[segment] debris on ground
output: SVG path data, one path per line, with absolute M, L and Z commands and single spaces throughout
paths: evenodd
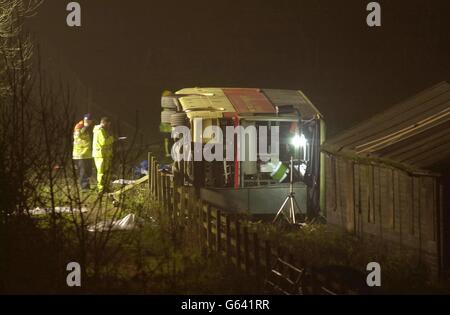
M 128 215 L 121 219 L 113 221 L 103 221 L 96 224 L 88 227 L 88 231 L 93 232 L 98 231 L 102 232 L 103 231 L 124 230 L 131 230 L 135 227 L 137 222 L 136 217 L 134 214 L 128 214 Z
M 115 231 L 122 230 L 124 231 L 133 229 L 139 225 L 146 225 L 150 224 L 153 227 L 157 225 L 157 221 L 153 217 L 149 217 L 145 219 L 139 217 L 134 214 L 129 214 L 121 219 L 113 221 L 109 220 L 103 221 L 88 227 L 88 232 L 94 232 Z
M 122 185 L 126 185 L 133 184 L 137 181 L 135 180 L 119 179 L 112 182 L 113 184 Z
M 86 207 L 82 207 L 81 210 L 77 208 L 69 207 L 55 207 L 54 210 L 55 213 L 85 213 L 89 211 Z M 40 208 L 38 207 L 36 208 L 28 211 L 30 215 L 45 215 L 53 213 L 53 209 L 49 208 Z

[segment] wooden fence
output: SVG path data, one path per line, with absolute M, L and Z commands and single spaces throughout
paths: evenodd
M 416 176 L 394 167 L 360 161 L 355 161 L 346 157 L 331 154 L 327 154 L 325 158 L 326 215 L 328 224 L 338 226 L 360 237 L 371 237 L 382 241 L 394 250 L 403 250 L 416 255 L 418 262 L 421 261 L 427 265 L 432 277 L 437 278 L 439 273 L 439 228 L 440 206 L 439 195 L 440 187 L 435 176 Z
M 198 238 L 201 247 L 209 254 L 221 255 L 247 274 L 262 279 L 271 286 L 271 292 L 277 291 L 283 294 L 316 293 L 353 293 L 354 289 L 347 289 L 345 285 L 329 278 L 328 275 L 316 273 L 308 276 L 309 281 L 308 288 L 300 283 L 304 269 L 299 267 L 300 257 L 280 245 L 262 237 L 256 232 L 249 229 L 247 221 L 240 216 L 215 207 L 196 197 L 193 187 L 181 186 L 176 185 L 172 175 L 160 171 L 160 163 L 149 153 L 149 176 L 148 185 L 150 196 L 160 203 L 163 212 L 170 217 L 175 224 L 180 224 L 194 230 Z

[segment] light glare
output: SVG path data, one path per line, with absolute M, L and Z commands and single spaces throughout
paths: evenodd
M 307 144 L 307 140 L 303 134 L 300 135 L 296 134 L 292 139 L 291 143 L 293 146 L 297 148 L 301 147 L 305 147 Z

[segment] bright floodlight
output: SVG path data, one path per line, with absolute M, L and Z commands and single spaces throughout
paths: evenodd
M 292 139 L 291 143 L 293 146 L 297 148 L 301 147 L 305 147 L 307 143 L 307 140 L 303 134 L 300 135 L 296 134 Z

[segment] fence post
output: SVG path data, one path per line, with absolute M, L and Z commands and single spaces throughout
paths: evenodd
M 159 162 L 156 166 L 156 196 L 158 201 L 160 201 L 161 185 L 161 173 L 159 171 L 160 165 Z
M 154 198 L 155 192 L 155 182 L 156 164 L 156 158 L 152 156 L 151 173 L 151 184 L 152 184 L 151 188 L 151 192 Z
M 227 259 L 231 260 L 231 245 L 230 224 L 230 217 L 229 215 L 225 215 L 226 228 L 225 232 L 226 238 L 226 253 Z
M 259 274 L 260 268 L 260 263 L 259 248 L 260 250 L 259 243 L 258 234 L 255 232 L 253 232 L 253 240 L 254 258 L 254 267 L 255 275 Z
M 212 231 L 211 212 L 211 206 L 208 205 L 207 208 L 206 220 L 207 226 L 207 247 L 209 251 L 212 247 Z
M 167 179 L 167 177 L 162 173 L 161 172 L 162 184 L 162 204 L 165 212 L 166 210 L 166 213 L 168 209 L 166 201 L 167 191 L 166 183 Z
M 199 209 L 200 213 L 200 227 L 201 243 L 203 250 L 204 254 L 208 254 L 208 216 L 207 218 L 208 210 L 209 208 L 207 204 L 201 200 L 200 201 L 200 205 Z M 206 225 L 206 231 L 205 228 L 205 223 Z
M 161 203 L 164 210 L 165 211 L 167 210 L 165 201 L 166 195 L 166 176 L 165 178 L 164 173 L 161 172 L 161 193 Z
M 204 238 L 203 215 L 203 203 L 201 199 L 197 199 L 195 211 L 196 221 L 197 235 L 201 236 L 199 237 L 200 247 L 203 248 L 205 244 L 204 243 Z
M 150 175 L 152 165 L 152 161 L 153 157 L 151 152 L 148 152 L 147 157 L 147 166 L 148 184 L 148 193 L 151 194 L 152 192 L 152 179 Z
M 157 194 L 156 192 L 157 180 L 157 162 L 156 158 L 153 158 L 152 165 L 152 193 L 154 198 L 156 198 Z
M 161 186 L 160 184 L 161 190 L 161 196 L 160 201 L 164 211 L 165 211 L 165 178 L 164 174 L 161 171 L 160 173 L 160 178 Z
M 220 255 L 221 253 L 221 211 L 218 209 L 217 208 L 216 215 L 216 250 Z
M 172 212 L 170 200 L 171 186 L 170 177 L 165 175 L 164 177 L 165 191 L 164 201 L 166 209 L 166 212 L 170 213 Z
M 235 219 L 236 233 L 236 260 L 238 268 L 241 269 L 241 246 L 240 227 L 240 223 L 238 219 Z
M 172 177 L 170 176 L 166 176 L 166 182 L 167 190 L 166 195 L 167 205 L 168 211 L 173 212 L 172 195 L 173 194 L 172 187 Z
M 191 220 L 193 217 L 193 206 L 195 202 L 195 200 L 193 196 L 189 196 L 189 198 L 186 198 L 186 195 L 189 195 L 190 192 L 188 188 L 183 185 L 183 198 L 186 209 L 186 214 Z
M 155 169 L 155 198 L 158 202 L 159 201 L 160 187 L 160 173 L 158 172 L 159 168 L 159 164 L 157 163 L 156 162 Z
M 175 180 L 174 181 L 172 176 L 171 182 L 171 193 L 170 197 L 171 207 L 171 211 L 176 215 L 178 212 L 179 205 L 178 203 L 179 197 L 178 192 L 179 188 Z
M 163 200 L 163 178 L 162 173 L 158 171 L 158 200 L 161 204 Z
M 265 256 L 266 272 L 269 273 L 271 269 L 271 259 L 272 253 L 270 242 L 269 240 L 265 240 L 265 247 L 264 245 L 265 252 Z
M 155 158 L 154 164 L 153 185 L 153 195 L 155 200 L 157 200 L 157 195 L 158 197 L 157 190 L 158 183 L 157 178 L 157 174 L 158 164 Z
M 188 205 L 187 207 L 185 195 L 186 193 L 184 186 L 183 184 L 179 189 L 179 200 L 176 201 L 179 202 L 179 210 L 177 211 L 181 217 L 182 220 L 180 221 L 184 222 L 187 215 Z
M 244 249 L 244 258 L 245 270 L 248 275 L 250 270 L 249 251 L 249 242 L 248 231 L 248 227 L 246 226 L 243 227 Z

